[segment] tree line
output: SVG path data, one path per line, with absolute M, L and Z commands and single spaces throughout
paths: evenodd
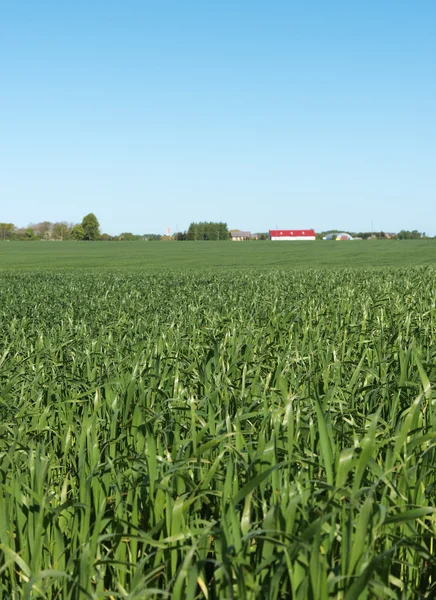
M 230 236 L 227 225 L 227 223 L 221 222 L 192 222 L 184 236 L 186 240 L 197 241 L 219 241 L 228 240 Z
M 18 228 L 12 223 L 0 223 L 0 239 L 5 240 L 85 240 L 93 240 L 100 239 L 100 226 L 96 216 L 91 212 L 83 218 L 81 224 L 69 223 L 65 221 L 53 223 L 49 221 L 45 221 L 29 225 L 25 228 Z
M 403 240 L 406 239 L 424 239 L 428 237 L 425 232 L 420 232 L 417 230 L 402 230 L 396 233 L 380 231 L 364 232 L 354 232 L 347 230 L 340 230 L 337 229 L 333 230 L 329 230 L 315 234 L 318 240 L 330 234 L 335 234 L 341 231 L 345 231 L 350 234 L 353 238 L 366 240 L 367 239 L 399 239 Z
M 65 240 L 88 241 L 150 241 L 175 240 L 181 241 L 188 240 L 202 240 L 206 241 L 219 240 L 228 240 L 230 236 L 226 222 L 205 222 L 191 223 L 187 231 L 177 232 L 172 235 L 144 234 L 134 234 L 130 232 L 123 232 L 118 235 L 110 235 L 106 233 L 101 233 L 99 221 L 94 213 L 90 213 L 82 219 L 81 223 L 69 223 L 65 221 L 53 223 L 48 221 L 32 224 L 25 228 L 18 228 L 12 223 L 0 223 L 0 240 L 47 240 L 60 241 Z
M 0 241 L 15 240 L 30 241 L 35 240 L 58 241 L 70 240 L 81 241 L 137 241 L 141 240 L 156 241 L 160 241 L 163 236 L 151 233 L 139 235 L 128 232 L 124 232 L 118 235 L 110 235 L 106 233 L 101 233 L 99 221 L 94 213 L 90 213 L 84 217 L 80 223 L 70 223 L 66 221 L 56 222 L 45 221 L 37 223 L 31 223 L 27 227 L 19 228 L 12 223 L 4 223 L 0 222 Z
M 0 223 L 0 240 L 45 240 L 60 241 L 65 240 L 88 241 L 165 241 L 169 240 L 182 241 L 224 241 L 230 239 L 230 233 L 225 222 L 192 222 L 189 226 L 188 230 L 176 232 L 171 235 L 147 234 L 134 234 L 130 232 L 123 232 L 117 235 L 110 235 L 106 233 L 101 233 L 99 221 L 94 213 L 90 213 L 83 217 L 81 223 L 69 223 L 65 221 L 52 223 L 48 221 L 32 224 L 25 228 L 18 228 L 12 223 Z M 369 239 L 423 239 L 427 237 L 425 233 L 414 230 L 402 230 L 398 233 L 374 232 L 349 232 L 354 238 Z M 321 239 L 330 233 L 337 233 L 339 230 L 330 230 L 316 234 L 317 238 Z M 268 233 L 263 233 L 258 235 L 258 239 L 268 239 Z

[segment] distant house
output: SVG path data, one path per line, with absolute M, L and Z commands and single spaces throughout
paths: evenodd
M 312 229 L 307 229 L 303 230 L 269 230 L 269 239 L 273 241 L 291 241 L 312 240 L 316 240 L 315 231 Z
M 231 240 L 234 241 L 245 241 L 251 239 L 251 233 L 247 231 L 246 231 L 235 230 L 230 232 Z

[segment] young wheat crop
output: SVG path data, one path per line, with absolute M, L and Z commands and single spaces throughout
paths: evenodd
M 435 514 L 436 484 L 436 270 L 430 267 L 404 270 L 219 272 L 155 275 L 78 272 L 2 273 L 0 279 L 0 599 L 169 598 L 184 600 L 225 598 L 319 600 L 336 597 L 344 600 L 430 598 L 436 594 Z

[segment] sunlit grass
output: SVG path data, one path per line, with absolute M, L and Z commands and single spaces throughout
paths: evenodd
M 254 268 L 265 270 L 313 268 L 340 268 L 396 267 L 436 265 L 436 239 L 423 240 L 402 240 L 335 242 L 324 241 L 306 242 L 274 242 L 264 241 L 242 242 L 126 242 L 0 242 L 0 270 L 38 270 L 47 268 L 51 270 L 118 269 L 160 271 L 164 269 L 175 272 L 188 269 L 196 270 L 213 269 L 238 269 L 245 270 Z
M 432 598 L 435 592 L 436 404 L 436 272 L 432 267 L 406 270 L 262 271 L 177 274 L 67 273 L 3 274 L 0 279 L 0 454 L 0 598 L 238 598 L 299 599 Z

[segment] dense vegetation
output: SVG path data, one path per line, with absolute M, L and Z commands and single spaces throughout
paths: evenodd
M 404 229 L 396 233 L 389 233 L 382 231 L 364 231 L 358 232 L 348 231 L 354 239 L 394 239 L 396 238 L 400 240 L 415 240 L 428 238 L 432 236 L 427 236 L 425 232 L 420 232 L 417 230 L 404 230 Z M 317 233 L 317 239 L 321 239 L 330 234 L 339 233 L 344 230 L 328 230 Z
M 431 598 L 435 593 L 436 395 L 436 270 L 430 267 L 402 270 L 231 271 L 177 274 L 68 272 L 2 273 L 0 292 L 0 412 L 0 598 L 239 598 L 298 599 Z
M 168 228 L 167 235 L 151 234 L 134 234 L 130 232 L 123 232 L 117 235 L 110 235 L 106 233 L 101 233 L 99 221 L 94 213 L 88 213 L 82 220 L 80 224 L 69 223 L 65 221 L 53 223 L 48 221 L 32 224 L 25 228 L 18 228 L 12 223 L 0 222 L 0 240 L 7 241 L 35 241 L 39 240 L 50 241 L 67 241 L 71 240 L 80 241 L 153 241 L 170 240 L 184 241 L 189 240 L 194 241 L 198 240 L 207 241 L 223 241 L 229 239 L 229 233 L 226 222 L 192 222 L 186 232 L 176 232 L 171 235 Z
M 187 231 L 177 231 L 170 234 L 168 229 L 166 235 L 154 234 L 135 234 L 131 232 L 123 232 L 116 235 L 110 235 L 106 233 L 100 233 L 100 226 L 97 218 L 92 212 L 84 217 L 80 224 L 69 223 L 65 221 L 54 223 L 47 221 L 31 224 L 24 228 L 18 228 L 12 223 L 0 222 L 0 241 L 12 240 L 29 241 L 45 240 L 56 241 L 82 240 L 87 241 L 93 240 L 108 241 L 200 241 L 222 241 L 230 239 L 227 223 L 219 222 L 192 222 Z M 420 232 L 416 230 L 402 230 L 398 233 L 374 232 L 349 232 L 354 238 L 367 239 L 397 239 L 404 240 L 431 239 L 425 232 Z M 336 229 L 318 232 L 317 239 L 322 239 L 329 234 L 343 231 Z M 268 239 L 268 232 L 257 233 L 258 239 L 263 240 Z
M 33 269 L 48 268 L 52 269 L 117 268 L 133 270 L 170 270 L 177 271 L 189 269 L 229 268 L 246 269 L 257 268 L 261 269 L 331 267 L 366 267 L 423 266 L 436 263 L 436 243 L 432 240 L 378 241 L 333 242 L 324 241 L 310 242 L 271 242 L 267 241 L 249 242 L 197 242 L 155 244 L 140 242 L 105 244 L 94 242 L 79 243 L 75 242 L 39 242 L 28 244 L 16 242 L 0 242 L 0 269 Z
M 226 223 L 222 222 L 192 222 L 190 225 L 186 234 L 177 235 L 180 241 L 184 239 L 194 241 L 198 240 L 207 241 L 224 241 L 229 239 L 229 231 Z
M 82 220 L 80 224 L 69 223 L 65 221 L 53 223 L 48 221 L 32 224 L 25 228 L 18 228 L 12 223 L 4 223 L 0 222 L 0 239 L 4 241 L 17 240 L 24 240 L 28 241 L 37 240 L 53 241 L 72 240 L 81 241 L 79 240 L 91 241 L 96 240 L 101 238 L 100 231 L 100 226 L 97 217 L 92 213 L 88 213 Z

